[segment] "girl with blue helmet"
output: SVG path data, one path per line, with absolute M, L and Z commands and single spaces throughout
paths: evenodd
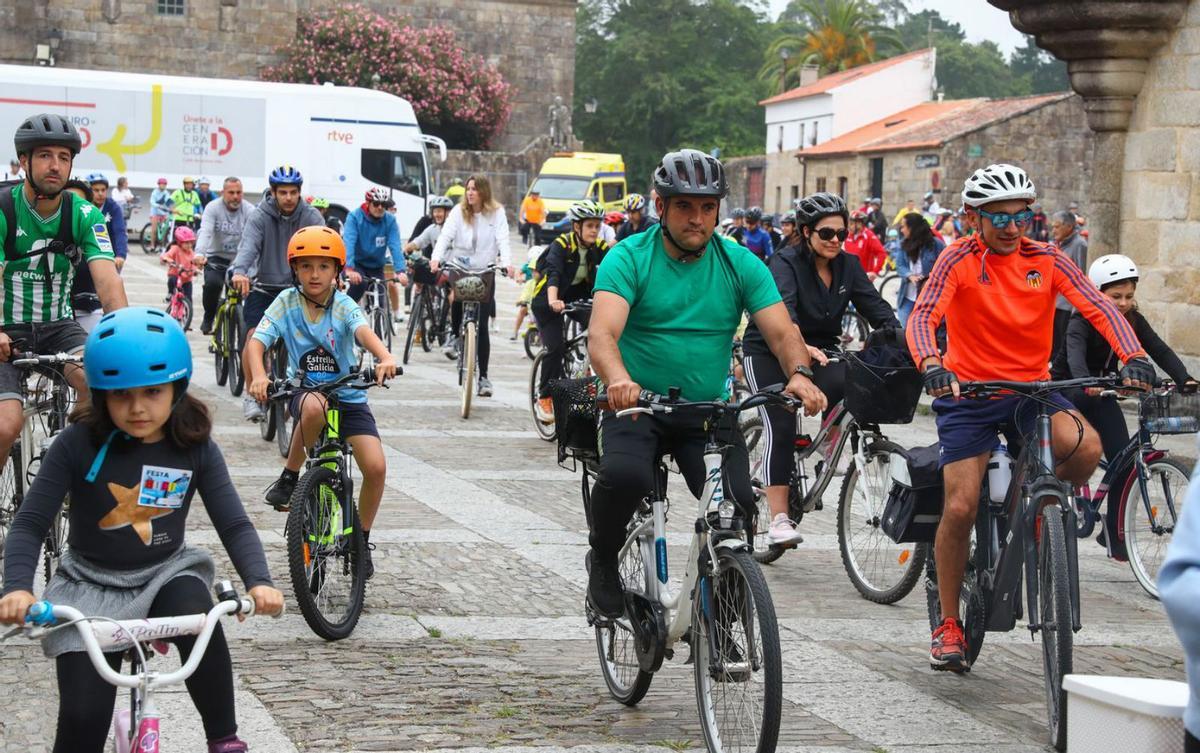
M 261 543 L 231 482 L 222 454 L 212 439 L 208 408 L 186 392 L 193 368 L 190 347 L 180 326 L 162 311 L 148 308 L 125 308 L 105 315 L 89 336 L 84 349 L 84 367 L 93 398 L 74 412 L 71 423 L 52 443 L 14 521 L 6 543 L 0 623 L 21 624 L 35 598 L 32 589 L 41 543 L 68 495 L 71 499 L 69 547 L 44 592 L 47 601 L 74 606 L 85 614 L 121 620 L 203 613 L 212 607 L 209 591 L 215 571 L 211 555 L 184 542 L 185 524 L 194 494 L 199 492 L 209 516 L 259 613 L 277 614 L 283 606 L 283 595 L 273 586 Z M 55 659 L 60 695 L 55 752 L 103 750 L 117 693 L 94 669 L 75 631 L 57 631 L 42 641 L 46 655 Z M 237 736 L 230 655 L 222 630 L 218 627 L 187 688 L 202 719 L 210 753 L 241 753 L 248 748 Z M 196 639 L 188 636 L 173 639 L 186 662 Z M 106 655 L 117 668 L 120 652 Z

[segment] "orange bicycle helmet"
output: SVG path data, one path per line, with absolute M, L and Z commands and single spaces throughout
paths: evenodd
M 346 252 L 344 242 L 339 234 L 326 226 L 317 225 L 304 227 L 299 230 L 290 238 L 287 249 L 287 257 L 289 264 L 299 257 L 324 257 L 336 259 L 340 267 L 346 265 Z

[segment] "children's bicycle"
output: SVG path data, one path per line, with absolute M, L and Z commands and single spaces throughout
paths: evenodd
M 349 636 L 358 622 L 363 606 L 366 578 L 362 564 L 366 547 L 359 521 L 351 469 L 352 447 L 340 434 L 340 403 L 337 392 L 342 389 L 367 389 L 376 386 L 374 370 L 368 369 L 330 382 L 316 385 L 305 383 L 302 375 L 288 380 L 275 380 L 270 390 L 270 399 L 285 410 L 293 396 L 301 395 L 301 401 L 320 394 L 325 400 L 325 425 L 308 455 L 304 471 L 297 482 L 290 501 L 285 531 L 290 575 L 301 613 L 311 629 L 325 640 L 339 640 Z
M 214 588 L 218 602 L 207 614 L 118 621 L 102 617 L 88 617 L 73 607 L 41 601 L 32 605 L 26 619 L 28 626 L 14 628 L 0 637 L 4 641 L 22 633 L 31 639 L 39 640 L 56 631 L 72 627 L 77 630 L 96 672 L 111 685 L 131 691 L 129 708 L 115 710 L 113 721 L 113 749 L 118 753 L 160 753 L 161 717 L 155 702 L 156 691 L 186 682 L 199 666 L 221 617 L 232 615 L 254 615 L 253 599 L 238 596 L 229 581 L 222 581 Z M 197 639 L 187 662 L 173 672 L 161 673 L 149 670 L 147 660 L 153 653 L 148 647 L 159 642 L 186 635 L 196 635 Z M 104 652 L 126 650 L 131 662 L 131 671 L 127 674 L 113 669 L 104 657 Z
M 193 303 L 190 297 L 186 295 L 183 289 L 185 284 L 177 281 L 174 291 L 168 300 L 166 311 L 170 317 L 177 321 L 185 331 L 189 330 L 193 315 Z

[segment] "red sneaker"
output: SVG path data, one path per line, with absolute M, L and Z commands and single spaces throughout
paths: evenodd
M 933 631 L 930 655 L 931 667 L 935 670 L 961 673 L 969 671 L 968 648 L 962 625 L 956 618 L 946 618 L 940 627 Z

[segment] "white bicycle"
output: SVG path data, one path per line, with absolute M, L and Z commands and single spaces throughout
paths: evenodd
M 239 597 L 229 581 L 221 581 L 215 588 L 218 602 L 207 614 L 202 614 L 120 621 L 102 617 L 88 617 L 73 607 L 41 601 L 31 606 L 26 621 L 31 624 L 13 629 L 2 635 L 1 641 L 22 633 L 31 639 L 40 639 L 57 630 L 74 627 L 82 639 L 88 655 L 98 674 L 111 685 L 130 689 L 130 707 L 113 712 L 113 747 L 116 753 L 160 753 L 160 715 L 154 701 L 154 692 L 162 688 L 183 683 L 196 671 L 221 616 L 254 614 L 254 601 L 247 597 Z M 186 635 L 198 636 L 188 660 L 175 671 L 163 673 L 151 671 L 147 666 L 147 645 Z M 105 659 L 104 652 L 128 650 L 132 657 L 131 673 L 126 674 L 113 669 Z

